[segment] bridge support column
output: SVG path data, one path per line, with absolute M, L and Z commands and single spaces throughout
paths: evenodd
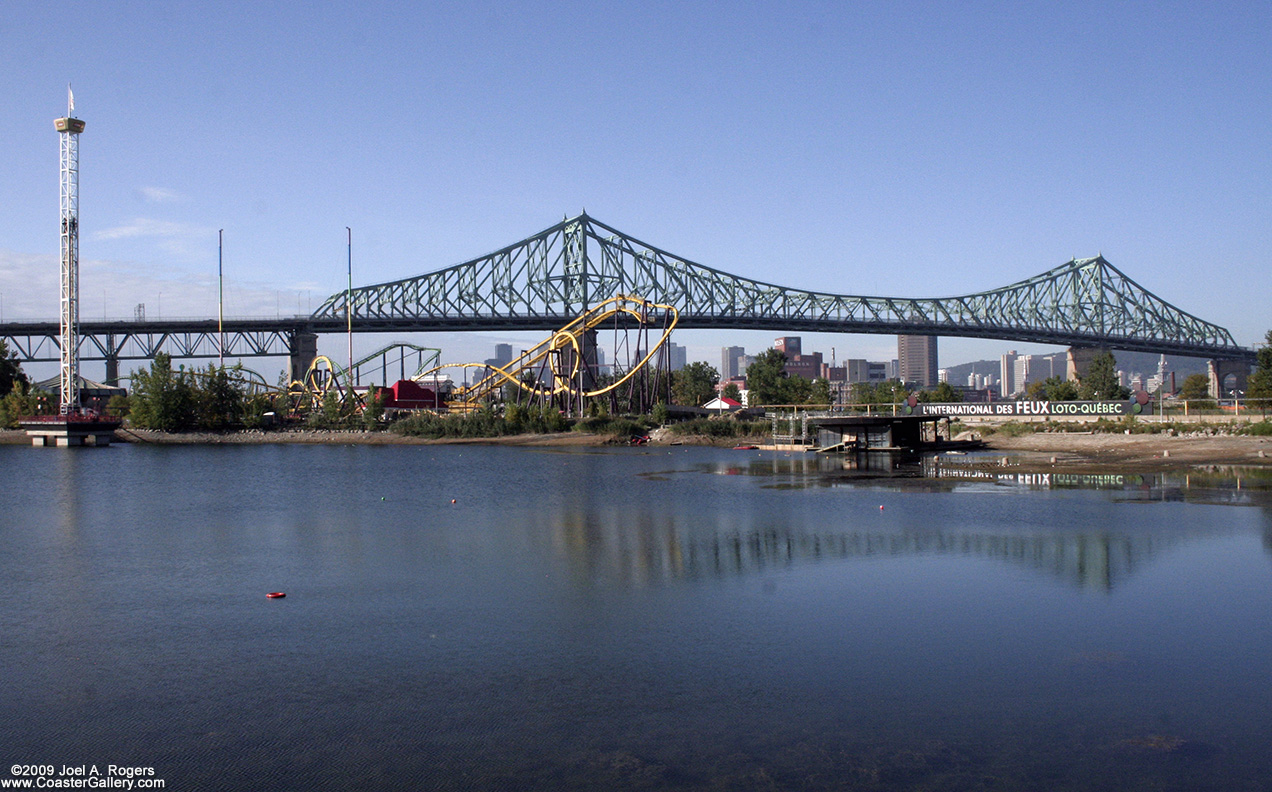
M 317 346 L 318 338 L 317 334 L 301 331 L 295 331 L 289 335 L 290 370 L 289 375 L 291 381 L 302 380 L 317 356 Z
M 1089 370 L 1090 365 L 1094 358 L 1109 350 L 1096 347 L 1070 347 L 1067 354 L 1066 369 L 1066 380 L 1077 381 L 1083 378 Z
M 1212 398 L 1228 398 L 1232 390 L 1244 392 L 1247 388 L 1247 381 L 1251 366 L 1247 362 L 1236 360 L 1210 360 L 1208 365 L 1209 381 L 1209 391 Z
M 104 383 L 109 386 L 118 387 L 119 371 L 119 363 L 114 333 L 108 333 L 106 337 L 107 344 L 104 358 L 105 362 L 105 372 Z

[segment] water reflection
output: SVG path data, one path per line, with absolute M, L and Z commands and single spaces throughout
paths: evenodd
M 1184 529 L 1076 531 L 1067 529 L 998 531 L 971 529 L 869 530 L 796 528 L 772 526 L 703 526 L 694 516 L 670 512 L 604 513 L 569 511 L 543 516 L 536 530 L 550 532 L 576 583 L 588 585 L 642 585 L 664 580 L 756 575 L 801 564 L 922 556 L 969 556 L 993 559 L 1038 572 L 1078 587 L 1108 592 L 1148 565 L 1155 557 L 1183 543 L 1217 535 L 1215 530 L 1188 531 Z M 1265 544 L 1272 552 L 1272 533 L 1265 532 Z
M 1216 465 L 1195 467 L 1185 472 L 1140 473 L 1134 472 L 1042 472 L 1021 470 L 1019 459 L 999 454 L 927 455 L 882 452 L 856 455 L 767 453 L 743 460 L 699 464 L 698 471 L 725 475 L 764 476 L 777 488 L 857 486 L 865 482 L 875 484 L 891 482 L 912 487 L 930 483 L 929 489 L 949 489 L 936 485 L 963 482 L 979 482 L 1048 490 L 1074 489 L 1119 490 L 1125 494 L 1117 500 L 1156 501 L 1175 501 L 1272 506 L 1272 469 Z

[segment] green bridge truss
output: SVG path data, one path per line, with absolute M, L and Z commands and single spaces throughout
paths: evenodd
M 647 244 L 582 214 L 489 255 L 418 277 L 363 287 L 330 296 L 309 319 L 312 327 L 325 330 L 346 322 L 350 295 L 353 326 L 360 330 L 552 329 L 561 326 L 594 304 L 617 295 L 633 295 L 680 308 L 680 327 L 958 336 L 1116 349 L 1218 359 L 1253 360 L 1253 352 L 1236 344 L 1229 331 L 1178 309 L 1144 289 L 1102 257 L 1076 259 L 1024 281 L 990 291 L 955 297 L 924 299 L 855 296 L 804 291 L 740 277 L 681 258 Z

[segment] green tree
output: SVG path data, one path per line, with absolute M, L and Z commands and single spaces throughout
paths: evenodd
M 41 392 L 30 389 L 24 381 L 18 381 L 11 390 L 0 399 L 0 428 L 18 429 L 18 422 L 21 417 L 35 415 L 40 412 Z
M 106 405 L 106 413 L 119 419 L 125 419 L 129 417 L 130 413 L 130 397 L 126 394 L 116 394 L 111 396 Z
M 963 401 L 963 396 L 961 392 L 957 390 L 947 382 L 941 382 L 936 386 L 929 390 L 923 390 L 917 395 L 917 399 L 921 402 L 942 403 L 955 403 Z
M 779 403 L 788 404 L 802 404 L 811 402 L 813 390 L 813 382 L 802 377 L 786 375 L 781 381 Z
M 242 390 L 230 376 L 226 368 L 210 364 L 196 392 L 196 424 L 201 430 L 222 431 L 241 424 L 244 411 L 245 396 Z
M 362 420 L 364 428 L 371 431 L 378 430 L 385 411 L 383 404 L 383 399 L 379 389 L 372 385 L 367 392 L 366 401 L 362 414 Z
M 195 425 L 196 395 L 188 374 L 183 370 L 174 371 L 171 366 L 171 357 L 165 353 L 157 353 L 149 371 L 137 371 L 132 374 L 133 392 L 130 399 L 131 405 L 130 419 L 135 427 L 171 432 L 186 431 Z
M 667 424 L 669 416 L 668 406 L 663 402 L 659 402 L 652 408 L 651 417 L 655 425 L 662 426 Z
M 722 398 L 732 399 L 741 403 L 742 395 L 738 386 L 736 383 L 731 382 L 726 384 L 721 393 Z
M 1265 345 L 1256 352 L 1256 370 L 1247 378 L 1247 397 L 1254 399 L 1272 399 L 1272 329 L 1265 334 Z
M 244 404 L 243 423 L 246 429 L 259 429 L 266 426 L 266 413 L 274 411 L 274 405 L 270 397 L 263 394 L 247 397 Z
M 1115 358 L 1110 352 L 1105 351 L 1096 355 L 1092 360 L 1085 375 L 1081 378 L 1078 390 L 1078 398 L 1085 400 L 1119 400 L 1129 398 L 1130 393 L 1128 389 L 1119 385 L 1117 376 Z
M 873 405 L 897 404 L 908 399 L 909 391 L 901 381 L 893 379 L 881 382 L 862 382 L 854 383 L 851 387 L 852 400 L 854 404 Z
M 342 423 L 344 412 L 344 405 L 340 395 L 335 389 L 330 389 L 323 395 L 320 411 L 316 412 L 321 417 L 320 424 L 326 428 L 336 428 Z
M 713 398 L 715 385 L 719 382 L 719 373 L 706 362 L 694 362 L 687 365 L 682 369 L 673 373 L 672 396 L 675 404 L 698 407 Z
M 811 392 L 807 399 L 807 403 L 815 405 L 831 405 L 833 402 L 829 381 L 825 378 L 819 377 L 811 382 Z
M 1079 399 L 1079 386 L 1072 381 L 1058 376 L 1052 376 L 1044 380 L 1031 383 L 1026 390 L 1026 397 L 1035 400 L 1060 401 L 1071 401 Z
M 1182 384 L 1179 396 L 1181 399 L 1190 401 L 1201 400 L 1209 399 L 1209 378 L 1205 375 L 1199 373 L 1188 375 Z
M 749 401 L 752 406 L 787 403 L 783 399 L 782 381 L 787 378 L 784 369 L 787 358 L 781 350 L 769 349 L 757 356 L 747 369 L 746 375 L 748 388 L 750 392 Z
M 11 351 L 4 340 L 0 338 L 0 397 L 7 395 L 19 384 L 25 387 L 30 385 L 29 380 L 22 370 L 17 358 L 16 352 Z

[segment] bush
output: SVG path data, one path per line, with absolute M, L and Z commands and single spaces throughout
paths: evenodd
M 1009 421 L 996 427 L 987 426 L 982 431 L 983 436 L 988 436 L 994 434 L 1001 434 L 1008 437 L 1016 437 L 1036 432 L 1037 429 L 1035 425 L 1013 421 Z
M 1272 421 L 1266 420 L 1255 423 L 1251 423 L 1242 429 L 1242 433 L 1255 436 L 1272 436 Z
M 652 426 L 649 419 L 632 417 L 597 417 L 582 420 L 576 423 L 574 429 L 591 433 L 624 437 L 641 436 L 645 435 Z
M 671 425 L 669 430 L 678 435 L 698 435 L 716 438 L 729 437 L 748 437 L 768 434 L 771 430 L 771 424 L 766 421 L 741 421 L 728 416 L 720 418 L 698 418 Z
M 508 405 L 502 417 L 489 407 L 470 413 L 453 413 L 442 415 L 429 412 L 417 413 L 392 425 L 391 431 L 407 436 L 425 437 L 434 439 L 463 437 L 467 438 L 496 437 L 516 434 L 535 433 L 539 434 L 561 432 L 569 428 L 569 424 L 559 410 L 549 407 L 540 409 Z

